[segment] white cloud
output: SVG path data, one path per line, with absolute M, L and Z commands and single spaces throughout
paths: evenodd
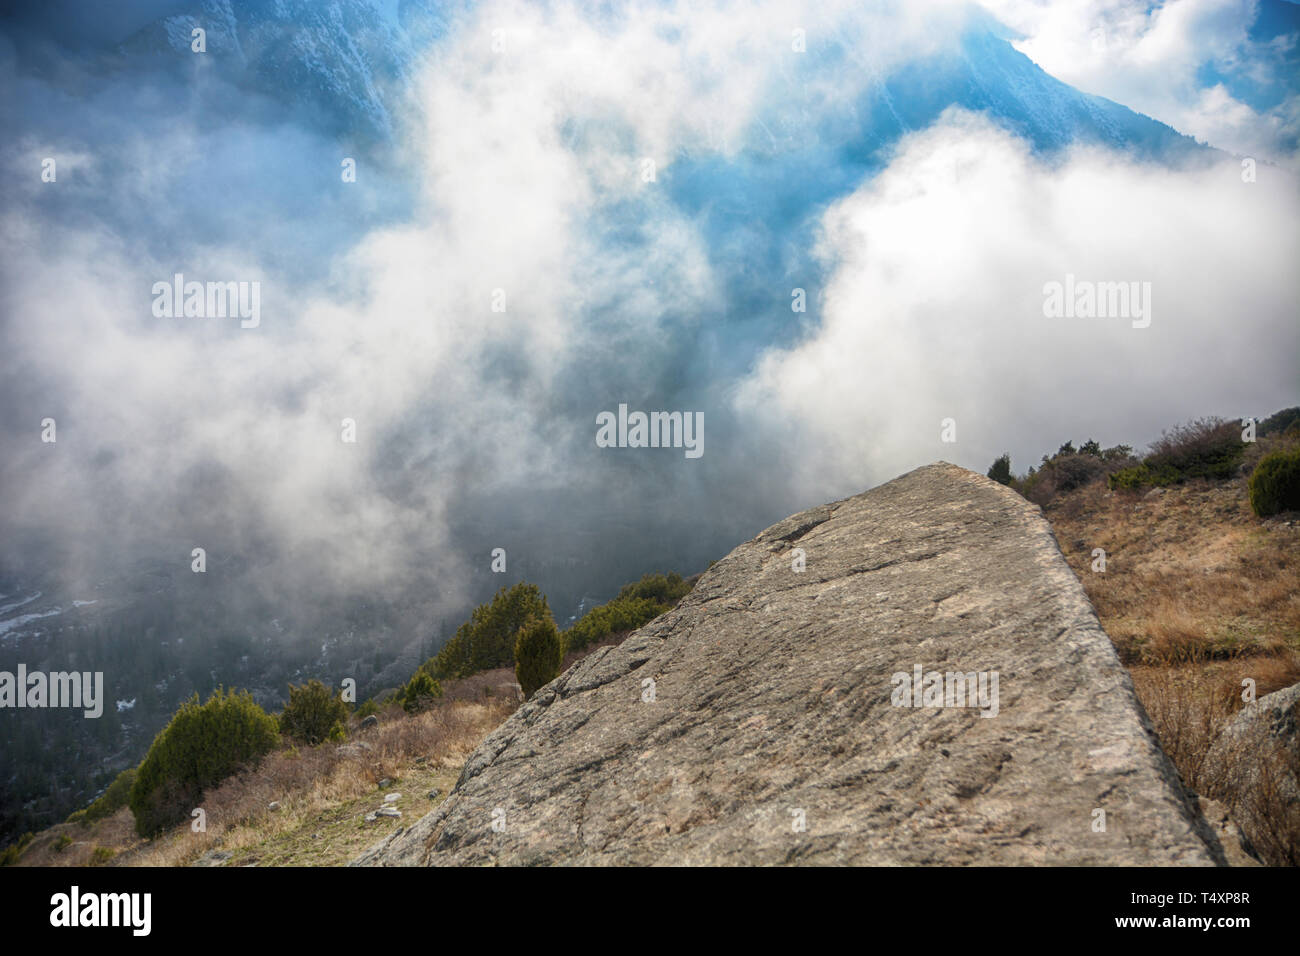
M 950 112 L 943 121 L 903 142 L 888 170 L 831 208 L 824 218 L 820 254 L 833 268 L 821 296 L 822 326 L 795 348 L 769 353 L 738 392 L 737 405 L 748 418 L 797 447 L 798 484 L 809 495 L 847 493 L 939 457 L 981 470 L 1007 447 L 1021 471 L 1068 438 L 1131 441 L 1181 420 L 1191 402 L 1207 413 L 1266 414 L 1294 399 L 1300 292 L 1293 265 L 1300 255 L 1295 178 L 1275 171 L 1248 185 L 1235 162 L 1184 173 L 1131 163 L 1113 154 L 1080 150 L 1059 165 L 1033 159 L 1022 143 L 968 113 Z M 1046 319 L 1043 286 L 1068 274 L 1090 281 L 1151 281 L 1153 322 L 1146 329 L 1121 319 Z M 940 443 L 940 420 L 951 416 L 958 422 L 957 444 Z
M 1273 69 L 1264 50 L 1254 49 L 1246 35 L 1256 16 L 1257 0 L 1172 0 L 1154 5 L 1144 0 L 980 0 L 999 18 L 1026 36 L 1016 47 L 1054 76 L 1085 91 L 1110 98 L 1224 150 L 1296 165 L 1295 146 L 1300 98 L 1292 97 L 1277 108 L 1261 112 L 1234 98 L 1220 85 L 1206 86 L 1197 75 L 1207 65 L 1230 70 L 1256 70 L 1267 80 Z
M 408 223 L 359 236 L 325 289 L 285 286 L 262 247 L 213 247 L 181 262 L 144 256 L 136 239 L 15 211 L 5 216 L 3 248 L 12 321 L 4 327 L 8 369 L 21 369 L 42 411 L 61 415 L 58 451 L 23 439 L 6 459 L 10 515 L 73 535 L 188 534 L 192 522 L 231 516 L 228 534 L 270 537 L 309 572 L 354 586 L 435 581 L 450 601 L 464 575 L 463 555 L 450 553 L 448 502 L 465 487 L 487 492 L 565 486 L 588 480 L 571 450 L 589 439 L 595 423 L 553 415 L 554 406 L 589 384 L 573 377 L 576 356 L 606 380 L 664 353 L 663 317 L 716 313 L 723 283 L 699 223 L 639 181 L 637 161 L 651 156 L 665 172 L 684 150 L 735 154 L 775 90 L 800 89 L 803 102 L 851 109 L 856 93 L 882 70 L 949 41 L 962 16 L 959 4 L 647 4 L 638 15 L 591 21 L 588 6 L 501 1 L 482 5 L 430 62 L 417 94 L 425 124 L 412 144 L 424 192 Z M 1199 394 L 1215 406 L 1279 395 L 1278 380 L 1295 369 L 1294 184 L 1267 173 L 1248 187 L 1229 168 L 1178 174 L 1089 153 L 1052 168 L 1029 158 L 1023 145 L 966 116 L 911 138 L 887 171 L 827 212 L 822 253 L 836 268 L 822 295 L 821 326 L 797 349 L 769 354 L 740 391 L 741 423 L 769 430 L 805 504 L 831 487 L 849 492 L 948 451 L 936 445 L 939 418 L 954 414 L 977 468 L 1021 427 L 1016 451 L 1053 447 L 1087 408 L 1116 441 L 1171 422 Z M 1041 285 L 1068 272 L 1105 278 L 1153 281 L 1156 315 L 1150 330 L 1047 323 L 1041 314 Z M 262 280 L 262 327 L 149 316 L 149 285 L 178 271 L 196 279 Z M 116 144 L 146 168 L 130 188 L 160 195 L 204 148 L 206 131 L 177 120 L 166 136 Z M 841 43 L 851 66 L 830 76 L 805 67 L 789 47 L 794 27 L 806 29 L 810 48 Z M 611 242 L 601 216 L 636 199 L 636 241 Z M 720 444 L 710 431 L 710 458 L 763 454 Z M 339 442 L 341 418 L 358 421 L 358 445 Z M 380 439 L 399 433 L 400 462 L 389 461 Z M 195 474 L 198 465 L 216 461 L 227 484 Z M 490 311 L 495 288 L 506 291 L 507 312 Z M 171 542 L 182 557 L 198 542 Z

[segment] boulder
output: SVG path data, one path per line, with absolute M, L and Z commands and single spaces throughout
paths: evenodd
M 476 748 L 447 799 L 404 833 L 391 835 L 353 862 L 364 865 L 561 864 L 966 864 L 1211 865 L 1224 863 L 1224 853 L 1157 743 L 1127 675 L 1038 508 L 1002 485 L 951 464 L 922 467 L 873 490 L 787 518 L 716 562 L 679 606 L 612 647 L 599 648 L 540 690 Z
M 1233 807 L 1233 817 L 1249 844 L 1262 848 L 1288 843 L 1284 834 L 1300 832 L 1300 736 L 1300 682 L 1262 697 L 1241 709 L 1218 736 L 1206 759 L 1203 775 L 1209 783 L 1210 795 Z
M 1252 704 L 1245 705 L 1234 717 L 1217 740 L 1215 750 L 1225 747 L 1234 748 L 1242 744 L 1255 742 L 1259 739 L 1267 739 L 1292 754 L 1300 754 L 1300 682 L 1260 698 Z

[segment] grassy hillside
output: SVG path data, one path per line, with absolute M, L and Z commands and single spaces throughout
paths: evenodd
M 438 805 L 454 785 L 467 755 L 518 706 L 520 699 L 513 666 L 500 666 L 439 682 L 441 694 L 413 712 L 403 708 L 400 694 L 377 707 L 370 702 L 348 718 L 345 741 L 327 741 L 316 746 L 287 745 L 266 756 L 257 767 L 235 774 L 202 797 L 206 829 L 197 833 L 190 824 L 176 825 L 152 840 L 137 836 L 134 816 L 122 799 L 99 801 L 11 850 L 12 862 L 28 866 L 157 866 L 204 865 L 341 866 L 393 829 L 408 825 Z M 586 618 L 582 638 L 564 654 L 562 670 L 602 646 L 621 642 L 635 626 L 674 606 L 692 585 L 675 575 L 651 575 L 628 587 L 608 605 L 597 607 Z M 661 602 L 651 607 L 641 592 L 666 582 L 670 593 L 655 595 Z M 381 806 L 397 810 L 401 816 L 374 815 Z M 130 790 L 129 776 L 109 791 Z M 371 727 L 363 723 L 372 712 L 377 721 Z
M 1253 681 L 1256 698 L 1300 681 L 1300 512 L 1290 511 L 1267 517 L 1256 516 L 1249 501 L 1248 477 L 1259 460 L 1272 451 L 1300 447 L 1300 435 L 1275 433 L 1247 446 L 1229 478 L 1204 477 L 1138 490 L 1113 489 L 1104 475 L 1050 498 L 1043 507 L 1066 559 L 1079 578 L 1131 676 L 1165 750 L 1191 789 L 1225 803 L 1235 817 L 1265 821 L 1270 832 L 1254 847 L 1265 863 L 1300 866 L 1300 811 L 1272 786 L 1240 784 L 1248 774 L 1212 764 L 1206 758 L 1221 730 L 1243 706 L 1244 681 Z M 1263 765 L 1265 778 L 1300 772 L 1294 754 L 1265 748 L 1244 757 Z M 1105 551 L 1105 571 L 1097 570 L 1097 548 Z
M 212 865 L 341 865 L 392 828 L 409 823 L 437 804 L 454 784 L 464 760 L 481 739 L 514 710 L 513 700 L 486 697 L 478 701 L 455 700 L 413 716 L 393 705 L 380 713 L 378 725 L 364 729 L 354 724 L 349 742 L 301 749 L 291 747 L 271 754 L 257 769 L 231 777 L 201 801 L 206 814 L 206 832 L 196 832 L 183 823 L 153 841 L 137 837 L 130 809 L 124 807 L 108 818 L 88 824 L 64 823 L 39 833 L 21 856 L 21 865 L 70 866 L 95 865 L 167 866 L 201 863 Z M 365 820 L 391 794 L 401 794 L 392 804 L 403 817 Z M 432 799 L 427 795 L 435 788 L 440 792 Z

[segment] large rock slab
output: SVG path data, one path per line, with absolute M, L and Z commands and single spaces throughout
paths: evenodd
M 742 545 L 711 568 L 681 605 L 612 648 L 596 651 L 538 692 L 475 750 L 449 798 L 434 812 L 354 861 L 382 865 L 529 864 L 1222 864 L 1218 841 L 1189 801 L 1135 697 L 1131 683 L 1039 510 L 1011 490 L 956 466 L 938 462 L 867 492 L 793 516 Z M 903 680 L 917 669 L 984 675 L 985 706 L 900 706 Z

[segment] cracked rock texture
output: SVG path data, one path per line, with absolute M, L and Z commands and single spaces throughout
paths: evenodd
M 1156 742 L 1127 675 L 1038 509 L 1007 488 L 953 465 L 937 462 L 860 495 L 789 517 L 715 563 L 678 607 L 636 632 L 618 647 L 597 650 L 542 689 L 475 750 L 450 796 L 437 810 L 363 854 L 355 863 L 370 865 L 544 864 L 1222 864 L 1223 851 Z M 917 664 L 927 672 L 998 672 L 998 713 L 963 706 L 895 707 L 893 674 L 912 674 Z M 795 572 L 796 549 L 802 549 L 806 570 Z

